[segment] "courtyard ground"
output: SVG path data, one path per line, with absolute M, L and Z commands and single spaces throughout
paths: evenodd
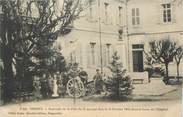
M 150 84 L 135 84 L 134 86 L 135 88 L 133 94 L 133 100 L 127 101 L 121 101 L 103 100 L 102 95 L 94 95 L 90 98 L 86 99 L 87 98 L 80 98 L 75 100 L 72 98 L 59 98 L 29 102 L 13 104 L 3 105 L 5 106 L 0 107 L 0 113 L 1 111 L 0 117 L 83 117 L 80 115 L 86 116 L 91 115 L 95 117 L 109 117 L 105 114 L 112 116 L 119 117 L 122 113 L 124 117 L 128 117 L 132 114 L 137 114 L 142 117 L 147 117 L 143 114 L 148 114 L 148 117 L 154 116 L 159 117 L 181 117 L 181 109 L 182 89 L 182 85 L 164 85 L 161 79 L 152 79 Z M 21 114 L 22 111 L 22 116 Z
M 138 84 L 134 85 L 135 89 L 133 90 L 133 94 L 134 100 L 168 100 L 181 99 L 182 93 L 181 94 L 182 90 L 182 85 L 165 85 L 162 80 L 162 78 L 153 78 L 150 83 L 145 84 L 141 85 L 143 84 Z

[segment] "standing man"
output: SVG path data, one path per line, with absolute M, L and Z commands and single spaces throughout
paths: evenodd
M 93 78 L 94 82 L 95 93 L 97 94 L 101 94 L 102 89 L 103 87 L 102 74 L 101 74 L 99 69 L 96 69 L 96 74 Z

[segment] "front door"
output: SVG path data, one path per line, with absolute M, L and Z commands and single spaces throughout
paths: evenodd
M 133 71 L 136 72 L 143 72 L 143 51 L 133 51 Z

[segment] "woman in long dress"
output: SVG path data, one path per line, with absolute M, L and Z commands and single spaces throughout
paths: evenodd
M 48 82 L 47 80 L 48 86 L 48 97 L 51 98 L 53 93 L 53 77 L 52 79 L 51 75 L 48 76 Z

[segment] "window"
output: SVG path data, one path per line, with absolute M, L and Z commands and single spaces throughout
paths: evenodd
M 132 44 L 132 49 L 144 49 L 144 45 L 142 44 L 134 44 L 133 46 Z
M 92 0 L 89 0 L 89 18 L 93 19 L 91 18 L 93 18 L 93 14 L 92 11 L 93 13 L 92 4 Z
M 76 63 L 77 62 L 76 51 L 73 51 L 73 63 Z
M 103 66 L 107 66 L 107 49 L 106 45 L 103 45 Z
M 133 8 L 132 11 L 132 25 L 135 25 L 133 26 L 138 25 L 140 24 L 139 8 Z
M 73 63 L 73 55 L 71 51 L 70 56 L 70 63 Z
M 70 62 L 72 63 L 76 63 L 76 55 L 75 51 L 74 51 L 70 53 Z
M 122 23 L 122 8 L 123 7 L 119 6 L 119 25 L 123 24 Z
M 104 3 L 105 7 L 105 23 L 109 22 L 108 21 L 108 6 L 109 4 L 108 3 Z
M 107 64 L 111 63 L 110 62 L 110 48 L 111 44 L 106 44 L 107 48 Z
M 105 66 L 109 65 L 110 61 L 110 53 L 111 45 L 112 44 L 108 43 L 104 45 L 103 48 L 103 65 Z
M 132 51 L 133 61 L 133 72 L 143 72 L 143 66 L 144 68 L 143 61 L 143 51 Z
M 143 55 L 144 45 L 142 44 L 133 44 L 132 46 L 132 50 L 133 64 L 133 72 L 143 72 L 144 65 L 143 60 Z
M 83 54 L 82 50 L 82 46 L 79 51 L 80 55 L 79 53 L 80 63 L 79 63 L 82 67 L 83 63 L 83 58 L 82 54 L 83 56 L 82 52 Z
M 91 64 L 94 65 L 95 65 L 95 44 L 97 43 L 90 43 L 91 49 Z
M 171 14 L 172 16 L 171 11 L 171 4 L 170 3 L 168 4 L 162 4 L 163 10 L 163 22 L 166 23 L 171 22 L 172 21 L 172 17 Z

